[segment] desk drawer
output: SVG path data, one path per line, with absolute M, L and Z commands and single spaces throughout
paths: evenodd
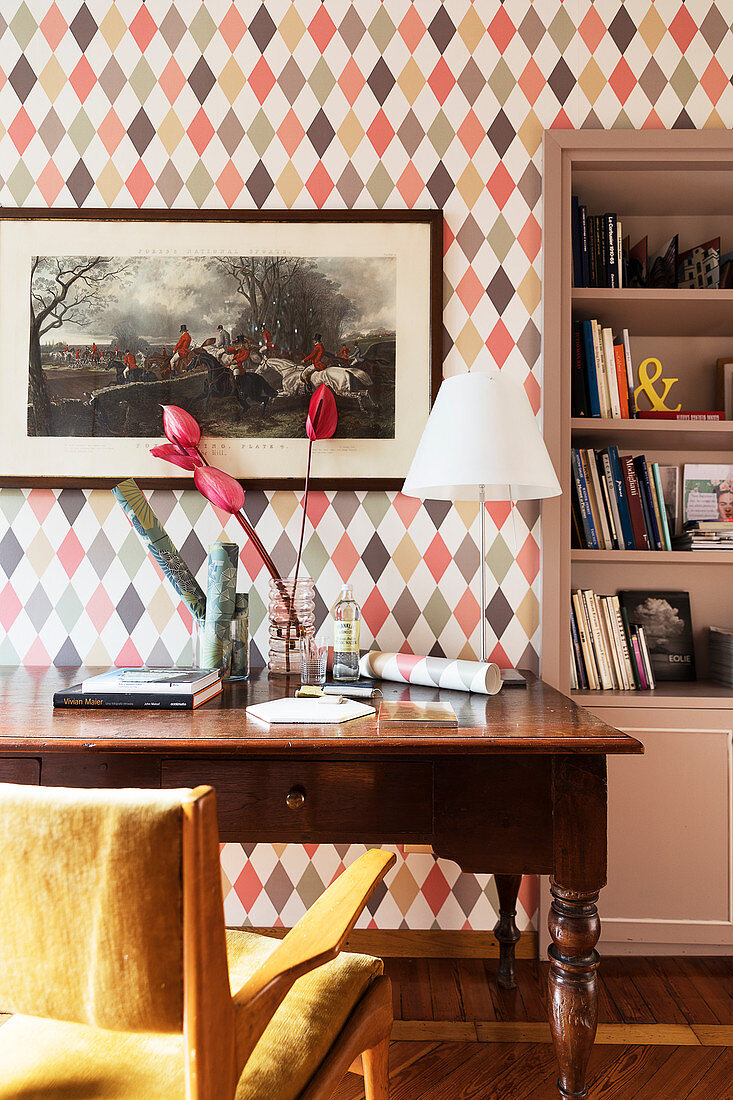
M 221 841 L 310 841 L 331 842 L 348 841 L 399 842 L 427 838 L 432 831 L 433 776 L 431 763 L 317 762 L 164 760 L 162 767 L 163 788 L 208 784 L 216 788 Z

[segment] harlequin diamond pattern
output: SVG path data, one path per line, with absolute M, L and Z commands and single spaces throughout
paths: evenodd
M 4 632 L 0 646 L 1 664 L 103 664 L 149 661 L 168 663 L 184 659 L 190 647 L 190 615 L 175 597 L 125 517 L 106 490 L 3 490 L 0 494 L 0 578 L 9 585 L 2 613 Z M 318 628 L 327 630 L 326 616 L 344 582 L 351 582 L 363 607 L 363 641 L 366 646 L 472 657 L 478 650 L 478 554 L 478 506 L 421 505 L 390 493 L 312 494 L 307 530 L 303 558 L 304 568 L 316 580 Z M 489 643 L 511 663 L 537 666 L 539 525 L 535 515 L 494 511 L 495 532 L 487 559 L 496 576 L 489 582 L 488 600 L 501 596 L 504 607 L 518 609 L 493 620 Z M 194 492 L 156 490 L 151 503 L 204 588 L 207 545 L 220 538 L 241 543 L 241 529 L 231 521 L 224 529 L 213 510 Z M 294 564 L 300 525 L 300 496 L 289 492 L 267 493 L 251 490 L 245 507 L 284 575 Z M 252 664 L 262 667 L 267 657 L 266 603 L 268 575 L 250 545 L 241 546 L 239 588 L 251 591 Z
M 730 127 L 733 123 L 733 11 L 727 3 L 524 0 L 454 2 L 269 0 L 267 4 L 198 4 L 8 0 L 0 13 L 0 200 L 4 205 L 313 208 L 444 208 L 444 368 L 449 375 L 492 359 L 521 379 L 536 410 L 540 406 L 541 136 L 545 127 Z M 187 646 L 187 619 L 105 493 L 1 490 L 0 500 L 0 662 L 37 664 L 176 659 Z M 365 634 L 383 647 L 464 654 L 476 649 L 480 611 L 475 598 L 476 508 L 437 509 L 391 495 L 342 493 L 325 497 L 323 515 L 307 544 L 306 563 L 317 579 L 321 616 L 344 578 L 353 579 L 365 609 Z M 540 528 L 534 512 L 516 517 L 516 535 L 506 508 L 489 508 L 490 618 L 493 654 L 502 663 L 537 665 Z M 473 876 L 441 886 L 442 869 L 418 877 L 411 857 L 396 870 L 389 898 L 405 883 L 400 903 L 382 899 L 377 921 L 424 921 L 428 906 L 441 927 L 460 919 L 492 925 L 493 901 L 485 891 L 486 918 Z M 315 859 L 304 854 L 292 876 L 274 848 L 264 846 L 243 862 L 227 905 L 263 880 L 255 905 L 299 909 L 299 890 L 316 888 Z M 216 517 L 190 494 L 160 493 L 155 503 L 192 566 L 200 571 L 207 543 L 221 535 Z M 261 535 L 287 565 L 293 558 L 298 503 L 288 494 L 256 494 L 247 499 Z M 257 558 L 246 544 L 241 551 L 241 577 L 251 577 L 255 657 L 263 655 L 265 583 Z M 332 861 L 346 854 L 319 847 L 317 857 Z

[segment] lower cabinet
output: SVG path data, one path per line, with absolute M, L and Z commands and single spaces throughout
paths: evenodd
M 733 948 L 733 711 L 660 708 L 604 708 L 588 708 L 603 721 L 640 739 L 646 748 L 644 757 L 609 757 L 608 884 L 601 895 L 599 906 L 603 929 L 600 950 L 609 953 L 729 953 Z

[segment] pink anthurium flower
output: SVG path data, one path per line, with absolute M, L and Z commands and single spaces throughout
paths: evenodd
M 238 481 L 226 473 L 211 466 L 196 467 L 194 471 L 194 480 L 196 487 L 202 495 L 218 508 L 235 516 L 240 512 L 244 504 L 245 496 L 244 490 Z
M 197 454 L 184 453 L 179 447 L 174 444 L 168 443 L 151 448 L 150 452 L 154 457 L 161 458 L 188 471 L 193 471 L 198 467 L 203 465 L 202 461 Z
M 183 408 L 173 405 L 163 405 L 163 426 L 165 435 L 171 443 L 184 447 L 197 447 L 201 438 L 201 429 L 196 419 Z
M 311 399 L 306 424 L 306 433 L 311 441 L 330 438 L 334 435 L 339 420 L 333 391 L 323 383 L 317 387 Z

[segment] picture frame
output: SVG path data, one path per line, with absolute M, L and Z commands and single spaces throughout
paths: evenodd
M 733 420 L 733 358 L 718 358 L 717 363 L 717 406 L 719 410 L 724 412 L 726 420 Z
M 0 209 L 0 363 L 0 421 L 4 442 L 0 468 L 0 485 L 109 487 L 130 476 L 143 487 L 191 487 L 192 480 L 148 452 L 163 440 L 160 404 L 181 404 L 201 422 L 205 457 L 251 487 L 293 488 L 303 481 L 308 444 L 304 427 L 309 399 L 320 380 L 330 385 L 336 396 L 341 431 L 316 445 L 312 485 L 322 488 L 400 489 L 442 378 L 442 211 L 302 211 L 60 210 Z M 185 330 L 192 336 L 188 347 L 176 353 Z

